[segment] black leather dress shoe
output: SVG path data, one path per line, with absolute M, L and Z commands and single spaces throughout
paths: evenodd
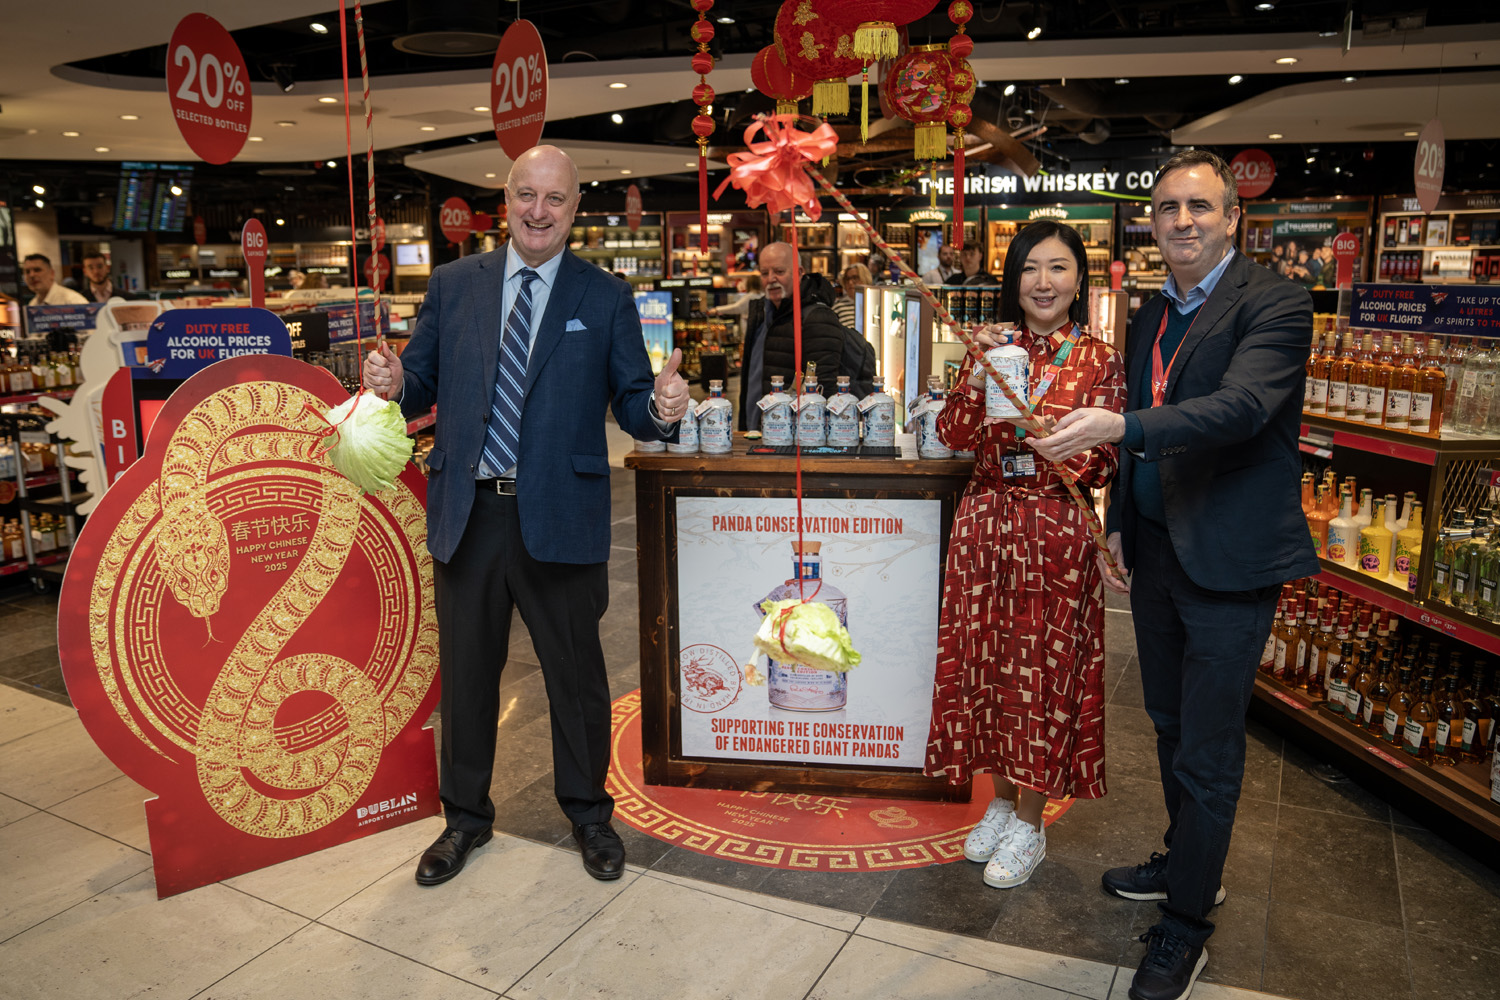
M 436 885 L 447 881 L 457 875 L 463 868 L 470 852 L 488 842 L 492 839 L 492 829 L 487 829 L 479 833 L 471 833 L 454 829 L 450 827 L 422 854 L 415 876 L 417 883 L 424 885 Z
M 625 848 L 620 838 L 608 822 L 574 825 L 573 834 L 581 853 L 583 865 L 590 875 L 599 880 L 611 880 L 619 878 L 624 870 Z

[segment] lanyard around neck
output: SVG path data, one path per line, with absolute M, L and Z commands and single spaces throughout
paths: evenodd
M 1071 351 L 1081 337 L 1081 331 L 1075 322 L 1070 327 L 1068 334 L 1039 379 L 1036 390 L 1030 395 L 1027 408 L 1027 413 L 1034 413 L 1037 406 L 1053 385 L 1057 377 L 1065 367 Z M 1024 429 L 1016 427 L 1017 438 L 1025 437 Z
M 1197 317 L 1201 313 L 1202 305 L 1196 310 L 1174 352 L 1171 360 L 1164 367 L 1161 350 L 1161 344 L 1167 325 L 1172 306 L 1168 303 L 1162 317 L 1153 347 L 1152 368 L 1152 391 L 1153 407 L 1158 407 L 1164 404 L 1171 370 L 1182 347 L 1186 342 Z

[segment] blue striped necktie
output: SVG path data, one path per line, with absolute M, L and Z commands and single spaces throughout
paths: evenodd
M 492 401 L 483 453 L 485 463 L 493 474 L 500 475 L 516 464 L 519 448 L 519 434 L 530 337 L 531 298 L 530 283 L 538 277 L 537 271 L 523 267 L 519 272 L 522 281 L 507 322 L 502 341 L 498 363 L 495 390 Z

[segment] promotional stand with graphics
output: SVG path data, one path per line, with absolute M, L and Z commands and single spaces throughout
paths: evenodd
M 164 380 L 189 375 L 156 412 L 143 455 L 112 483 L 74 546 L 59 603 L 59 653 L 70 697 L 91 736 L 113 763 L 157 795 L 145 803 L 158 895 L 165 897 L 435 814 L 439 809 L 432 733 L 423 727 L 437 700 L 437 635 L 425 525 L 425 481 L 410 463 L 393 489 L 366 496 L 315 450 L 329 428 L 322 414 L 348 396 L 329 373 L 292 359 L 246 350 L 290 350 L 286 327 L 234 316 L 259 309 L 166 312 L 151 328 L 147 352 Z
M 969 800 L 969 788 L 922 776 L 930 718 L 943 564 L 954 507 L 971 474 L 970 460 L 920 461 L 913 455 L 895 458 L 802 457 L 802 540 L 798 540 L 794 458 L 749 455 L 742 439 L 730 456 L 632 453 L 625 463 L 636 471 L 641 639 L 641 732 L 644 780 L 649 784 L 803 793 Z M 756 652 L 751 640 L 762 620 L 758 605 L 770 596 L 797 596 L 799 569 L 805 597 L 827 604 L 843 617 L 862 662 L 846 674 L 798 678 Z M 747 683 L 745 665 L 753 662 L 765 685 Z

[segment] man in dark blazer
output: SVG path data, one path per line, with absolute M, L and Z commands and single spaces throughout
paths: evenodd
M 428 457 L 428 548 L 433 555 L 441 664 L 441 792 L 448 828 L 419 861 L 415 879 L 426 886 L 444 882 L 460 872 L 470 851 L 491 839 L 495 807 L 489 796 L 496 741 L 500 675 L 506 661 L 512 610 L 518 608 L 534 641 L 550 704 L 556 797 L 571 822 L 586 870 L 597 879 L 614 879 L 623 872 L 624 846 L 609 824 L 614 802 L 605 790 L 610 734 L 610 700 L 598 625 L 609 600 L 606 564 L 610 542 L 610 473 L 603 417 L 608 405 L 622 429 L 640 439 L 669 439 L 690 400 L 676 351 L 654 383 L 630 286 L 565 250 L 581 192 L 575 165 L 561 149 L 538 145 L 514 161 L 506 187 L 511 239 L 495 252 L 469 256 L 434 269 L 413 337 L 399 358 L 387 349 L 367 355 L 364 383 L 385 399 L 397 398 L 409 416 L 438 405 L 435 445 Z
M 1169 825 L 1164 838 L 1168 850 L 1137 866 L 1112 869 L 1103 876 L 1104 890 L 1121 898 L 1161 900 L 1161 919 L 1144 937 L 1149 946 L 1129 992 L 1134 1000 L 1174 1000 L 1187 994 L 1206 961 L 1210 909 L 1224 900 L 1221 878 L 1241 788 L 1245 758 L 1245 717 L 1280 584 L 1320 570 L 1300 506 L 1298 440 L 1304 374 L 1312 339 L 1312 303 L 1306 290 L 1235 253 L 1232 240 L 1240 214 L 1234 175 L 1217 155 L 1195 150 L 1174 155 L 1158 173 L 1152 193 L 1154 235 L 1172 274 L 1161 294 L 1144 305 L 1133 321 L 1126 348 L 1129 392 L 1126 414 L 1085 408 L 1064 416 L 1047 439 L 1027 439 L 1047 459 L 1065 459 L 1104 442 L 1121 443 L 1120 468 L 1108 513 L 1107 541 L 1117 564 L 1134 574 L 1127 580 L 1114 576 L 1100 558 L 1107 587 L 1130 595 L 1146 708 L 1154 724 Z

